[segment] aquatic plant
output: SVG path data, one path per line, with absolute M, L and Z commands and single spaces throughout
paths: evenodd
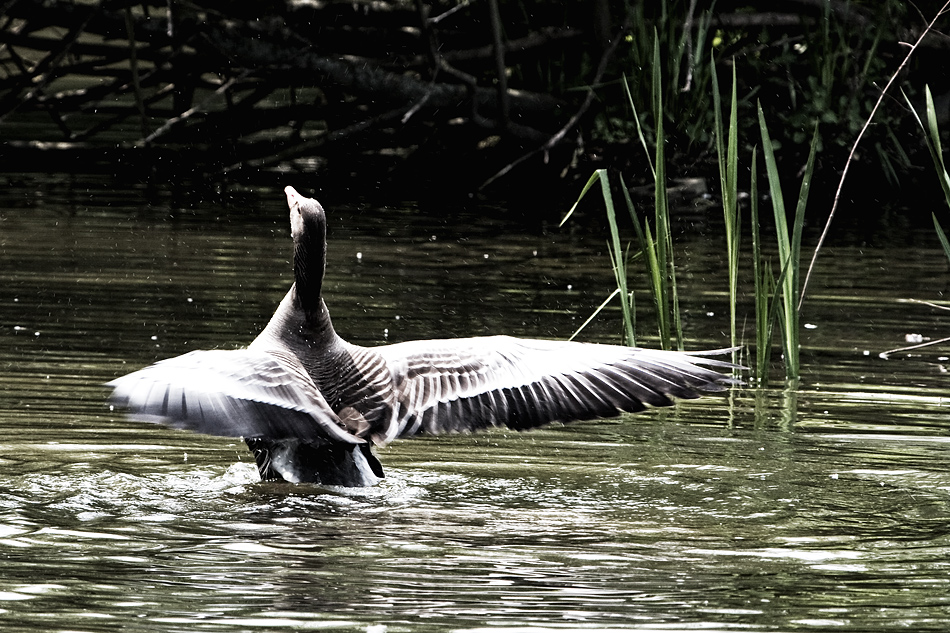
M 738 106 L 735 63 L 732 67 L 732 86 L 728 136 L 723 126 L 721 100 L 717 72 L 713 61 L 711 68 L 714 105 L 716 145 L 719 170 L 726 243 L 728 277 L 729 281 L 730 343 L 732 347 L 738 346 L 737 329 L 737 310 L 738 276 L 741 219 L 738 203 Z
M 911 112 L 924 133 L 924 139 L 932 158 L 946 202 L 950 207 L 950 175 L 947 171 L 942 152 L 942 148 L 934 103 L 930 87 L 925 86 L 925 112 L 927 123 L 923 122 L 919 114 L 905 94 L 904 96 Z M 932 213 L 932 219 L 939 240 L 946 255 L 950 260 L 950 243 L 935 213 Z
M 756 342 L 755 377 L 760 386 L 765 385 L 768 380 L 768 370 L 771 353 L 772 326 L 775 319 L 770 318 L 769 297 L 774 291 L 775 283 L 770 266 L 765 266 L 762 254 L 758 208 L 758 195 L 757 148 L 753 147 L 751 161 L 750 196 L 750 227 L 752 242 Z
M 938 9 L 933 18 L 925 27 L 914 44 L 909 47 L 901 63 L 893 73 L 885 86 L 879 93 L 876 101 L 853 143 L 842 171 L 831 209 L 818 242 L 813 252 L 802 286 L 799 303 L 799 309 L 804 300 L 810 278 L 817 260 L 818 255 L 824 243 L 837 209 L 844 183 L 860 142 L 869 128 L 887 92 L 904 69 L 919 46 L 930 32 L 937 20 L 950 10 L 950 0 L 948 0 Z M 938 227 L 938 233 L 943 231 Z
M 633 206 L 627 197 L 629 210 L 640 239 L 641 249 L 647 254 L 648 272 L 652 287 L 652 293 L 656 307 L 658 333 L 662 349 L 671 349 L 674 335 L 677 349 L 683 349 L 683 337 L 670 224 L 666 171 L 665 140 L 663 123 L 664 113 L 659 41 L 655 37 L 653 50 L 652 99 L 652 112 L 655 128 L 654 195 L 656 240 L 651 239 L 649 224 L 644 219 L 642 232 Z
M 818 144 L 818 129 L 816 124 L 798 198 L 791 233 L 789 233 L 785 202 L 775 157 L 773 144 L 768 131 L 762 107 L 758 104 L 757 109 L 765 164 L 774 215 L 779 256 L 783 270 L 780 281 L 775 285 L 782 289 L 782 302 L 780 308 L 785 369 L 787 379 L 798 379 L 800 374 L 799 351 L 799 332 L 800 264 L 801 237 L 807 200 L 811 184 Z
M 627 284 L 626 258 L 620 242 L 620 235 L 616 219 L 616 214 L 607 171 L 603 168 L 594 172 L 582 190 L 576 202 L 561 221 L 561 227 L 570 218 L 585 195 L 592 186 L 599 181 L 606 211 L 610 233 L 610 241 L 608 241 L 608 251 L 617 287 L 584 323 L 576 330 L 569 340 L 574 339 L 580 332 L 613 298 L 619 294 L 621 298 L 621 306 L 626 345 L 636 346 L 635 327 L 635 306 L 633 293 L 628 291 Z
M 790 229 L 772 139 L 768 131 L 763 110 L 759 103 L 757 112 L 767 178 L 771 195 L 780 267 L 778 279 L 764 260 L 758 214 L 757 151 L 752 152 L 751 211 L 755 318 L 756 380 L 761 384 L 767 383 L 773 330 L 776 321 L 780 322 L 786 378 L 793 380 L 800 376 L 799 348 L 800 256 L 802 231 L 819 139 L 816 124 L 799 192 L 792 224 Z M 620 176 L 621 189 L 636 232 L 656 310 L 657 331 L 661 348 L 670 349 L 674 343 L 682 350 L 683 338 L 670 226 L 670 212 L 667 194 L 663 91 L 659 44 L 655 39 L 653 64 L 651 112 L 655 128 L 652 156 L 628 82 L 623 82 L 637 128 L 637 133 L 653 175 L 655 212 L 653 225 L 638 216 L 625 182 Z M 739 145 L 738 101 L 736 71 L 733 67 L 727 130 L 722 113 L 722 102 L 715 65 L 711 65 L 716 145 L 726 237 L 726 261 L 729 283 L 730 340 L 733 348 L 739 345 L 738 314 L 741 217 L 738 201 Z M 574 205 L 562 220 L 562 225 L 572 215 L 579 202 L 595 183 L 600 182 L 610 231 L 609 251 L 617 288 L 597 310 L 596 315 L 614 296 L 621 295 L 625 336 L 630 345 L 635 341 L 635 302 L 627 283 L 627 259 L 622 248 L 616 217 L 616 208 L 606 169 L 599 169 L 591 176 Z
M 773 333 L 779 309 L 782 304 L 776 290 L 783 285 L 790 266 L 784 265 L 777 280 L 771 266 L 766 264 L 763 253 L 759 217 L 758 169 L 757 148 L 753 147 L 751 159 L 750 200 L 750 229 L 752 241 L 753 274 L 754 284 L 754 306 L 756 341 L 755 347 L 754 380 L 759 387 L 768 386 Z
M 663 128 L 663 88 L 659 42 L 655 41 L 654 48 L 652 114 L 655 125 L 654 156 L 651 161 L 650 149 L 642 132 L 636 107 L 627 85 L 627 93 L 643 146 L 654 177 L 654 197 L 655 209 L 653 231 L 646 218 L 640 219 L 625 182 L 620 178 L 624 201 L 634 226 L 645 264 L 656 312 L 658 338 L 662 349 L 683 348 L 683 335 L 670 224 Z M 608 248 L 618 289 L 608 299 L 620 294 L 625 335 L 629 345 L 633 345 L 635 340 L 635 298 L 628 290 L 626 258 L 622 253 L 613 197 L 606 170 L 596 170 L 584 187 L 578 199 L 562 220 L 561 226 L 568 220 L 585 194 L 599 180 L 601 184 L 601 190 L 611 234 Z M 605 301 L 594 314 L 604 308 Z M 589 318 L 581 327 L 587 326 Z

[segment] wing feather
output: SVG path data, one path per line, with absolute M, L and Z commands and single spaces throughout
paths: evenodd
M 649 406 L 670 406 L 674 398 L 695 398 L 707 391 L 718 391 L 735 381 L 716 370 L 735 368 L 731 363 L 699 354 L 581 343 L 520 339 L 504 336 L 482 338 L 407 342 L 376 349 L 393 373 L 399 401 L 397 411 L 400 438 L 421 432 L 438 433 L 469 431 L 494 425 L 522 429 L 551 422 L 617 416 L 621 411 L 636 412 Z M 720 355 L 731 350 L 719 350 Z
M 113 389 L 111 399 L 114 404 L 127 410 L 131 418 L 219 436 L 241 437 L 296 438 L 307 440 L 324 440 L 354 444 L 365 441 L 350 433 L 330 407 L 296 358 L 287 353 L 243 349 L 198 351 L 162 361 L 112 381 L 106 385 Z

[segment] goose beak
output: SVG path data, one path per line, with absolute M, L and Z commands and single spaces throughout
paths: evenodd
M 303 218 L 301 212 L 301 208 L 303 200 L 302 196 L 291 186 L 286 186 L 284 192 L 285 192 L 290 213 L 291 235 L 296 239 L 304 233 Z
M 287 198 L 288 205 L 291 209 L 300 204 L 302 197 L 292 186 L 286 186 L 284 190 L 285 194 Z

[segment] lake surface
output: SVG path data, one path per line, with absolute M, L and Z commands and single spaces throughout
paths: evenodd
M 242 347 L 261 329 L 292 280 L 285 198 L 278 188 L 224 191 L 218 201 L 194 201 L 175 192 L 81 178 L 3 177 L 0 195 L 0 627 L 5 631 L 276 631 L 306 629 L 369 631 L 559 631 L 580 630 L 825 631 L 946 630 L 950 625 L 950 485 L 946 346 L 878 357 L 913 336 L 950 336 L 947 315 L 912 299 L 947 303 L 947 263 L 930 230 L 908 228 L 879 237 L 841 234 L 821 257 L 804 314 L 802 382 L 797 389 L 784 389 L 777 366 L 772 389 L 744 388 L 660 411 L 535 430 L 406 440 L 378 451 L 388 477 L 378 487 L 354 490 L 260 482 L 244 443 L 127 421 L 108 407 L 102 383 L 156 360 L 195 349 Z M 590 213 L 562 230 L 556 224 L 573 199 L 550 211 L 546 224 L 523 219 L 518 210 L 455 204 L 437 208 L 400 201 L 349 203 L 289 182 L 324 201 L 330 221 L 327 303 L 342 336 L 368 346 L 410 339 L 502 333 L 541 338 L 567 338 L 613 288 L 599 219 Z M 718 209 L 683 211 L 676 239 L 688 348 L 725 347 L 728 328 Z M 620 329 L 616 310 L 599 318 L 580 338 L 616 343 Z M 645 345 L 651 344 L 646 286 L 637 281 Z

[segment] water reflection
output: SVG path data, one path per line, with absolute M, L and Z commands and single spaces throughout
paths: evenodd
M 279 191 L 243 198 L 238 212 L 210 204 L 186 213 L 144 208 L 148 197 L 135 191 L 109 192 L 90 184 L 87 194 L 50 187 L 37 199 L 8 187 L 0 214 L 0 623 L 12 630 L 232 630 L 316 628 L 359 630 L 695 629 L 735 630 L 946 628 L 950 479 L 940 350 L 880 360 L 876 352 L 898 346 L 909 328 L 936 338 L 944 316 L 902 298 L 929 298 L 945 284 L 939 249 L 897 250 L 839 246 L 827 252 L 806 320 L 819 327 L 804 334 L 803 386 L 735 393 L 645 415 L 542 429 L 406 441 L 383 449 L 388 477 L 377 488 L 352 490 L 260 483 L 243 443 L 125 422 L 108 409 L 100 383 L 144 364 L 193 349 L 242 346 L 261 328 L 289 283 L 285 211 Z M 497 333 L 546 337 L 566 337 L 611 290 L 601 235 L 509 225 L 491 213 L 460 215 L 458 227 L 413 210 L 349 206 L 332 210 L 328 295 L 336 326 L 355 343 L 370 344 L 424 337 Z M 684 235 L 683 293 L 689 339 L 696 348 L 723 344 L 726 314 L 713 237 Z M 616 322 L 602 319 L 587 336 L 594 340 L 617 340 Z

